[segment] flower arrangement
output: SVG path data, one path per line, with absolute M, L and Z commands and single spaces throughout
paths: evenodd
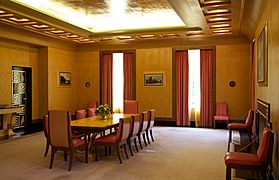
M 99 105 L 95 110 L 95 114 L 98 115 L 99 115 L 103 117 L 107 116 L 113 113 L 113 111 L 112 107 L 107 104 L 103 104 L 105 105 Z

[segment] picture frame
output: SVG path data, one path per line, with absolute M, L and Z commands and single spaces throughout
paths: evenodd
M 59 86 L 67 87 L 71 86 L 71 72 L 59 72 Z
M 147 86 L 163 86 L 164 79 L 162 78 L 164 78 L 163 73 L 147 73 L 149 74 L 144 74 L 144 85 Z
M 267 55 L 268 51 L 267 32 L 267 23 L 266 23 L 257 40 L 257 81 L 260 86 L 267 86 L 268 84 L 268 53 Z

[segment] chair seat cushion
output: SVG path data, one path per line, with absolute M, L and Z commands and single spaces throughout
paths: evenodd
M 216 116 L 214 116 L 214 120 L 216 121 L 220 120 L 218 121 L 228 121 L 229 117 L 228 116 L 218 115 Z
M 108 134 L 110 135 L 103 136 L 94 140 L 94 143 L 116 143 L 116 134 Z
M 228 126 L 229 129 L 238 130 L 245 129 L 249 128 L 245 125 L 247 124 L 241 123 L 230 123 Z
M 235 152 L 230 152 L 226 154 L 225 159 L 225 163 L 227 166 L 234 167 L 260 167 L 261 165 L 261 163 L 258 158 L 256 154 L 249 153 Z

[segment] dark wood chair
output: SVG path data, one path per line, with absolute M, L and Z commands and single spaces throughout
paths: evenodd
M 135 114 L 131 116 L 130 121 L 130 131 L 129 136 L 127 140 L 127 143 L 129 147 L 131 155 L 133 156 L 133 154 L 131 146 L 131 142 L 134 141 L 134 144 L 137 152 L 139 152 L 137 146 L 136 139 L 137 141 L 137 135 L 139 131 L 140 125 L 140 116 L 139 114 Z
M 97 147 L 100 146 L 115 146 L 116 151 L 120 162 L 122 164 L 121 156 L 120 155 L 120 147 L 124 146 L 124 150 L 125 152 L 126 158 L 129 159 L 127 152 L 126 145 L 127 144 L 126 142 L 129 136 L 130 126 L 130 117 L 126 117 L 124 118 L 120 118 L 119 121 L 119 126 L 116 133 L 112 134 L 105 135 L 95 139 L 94 141 L 95 149 L 95 159 L 97 162 L 98 158 L 98 151 Z
M 142 150 L 143 148 L 141 142 L 141 136 L 143 136 L 143 141 L 144 139 L 145 146 L 147 146 L 147 144 L 145 136 L 146 131 L 148 127 L 148 113 L 149 112 L 145 111 L 141 113 L 140 120 L 140 126 L 138 134 L 137 134 L 140 147 L 141 147 Z
M 151 110 L 149 110 L 148 113 L 148 120 L 149 120 L 148 124 L 148 128 L 146 130 L 146 134 L 149 145 L 150 143 L 149 136 L 148 132 L 149 132 L 152 140 L 154 143 L 153 133 L 152 129 L 154 125 L 155 117 L 155 110 L 153 109 Z
M 48 113 L 48 118 L 49 122 L 48 124 L 49 134 L 48 139 L 49 137 L 49 142 L 51 146 L 51 159 L 49 168 L 52 169 L 54 158 L 55 153 L 58 151 L 64 151 L 64 158 L 66 162 L 67 160 L 67 152 L 71 153 L 70 154 L 69 167 L 69 171 L 71 171 L 72 161 L 74 154 L 76 149 L 82 146 L 84 148 L 85 154 L 85 162 L 88 163 L 88 147 L 87 138 L 86 134 L 77 136 L 72 136 L 71 125 L 71 115 L 69 111 L 63 110 L 50 110 Z M 81 136 L 83 136 L 83 139 L 81 139 Z
M 272 166 L 272 158 L 274 138 L 274 132 L 269 129 L 270 128 L 265 128 L 263 131 L 259 146 L 257 151 L 256 154 L 240 152 L 228 152 L 225 157 L 224 159 L 226 166 L 226 180 L 231 180 L 231 170 L 232 168 L 237 169 L 244 169 L 257 170 L 261 171 L 261 174 L 263 179 L 267 179 L 268 169 L 269 166 Z
M 253 110 L 249 110 L 245 123 L 240 123 L 236 122 L 234 123 L 229 123 L 228 127 L 229 131 L 228 149 L 227 151 L 231 150 L 230 149 L 230 144 L 232 140 L 232 131 L 235 130 L 239 131 L 243 131 L 247 132 L 247 133 L 249 137 L 250 143 L 252 139 L 251 137 L 252 133 L 252 129 L 254 116 L 254 112 Z

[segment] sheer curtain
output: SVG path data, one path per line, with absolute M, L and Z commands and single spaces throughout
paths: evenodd
M 186 50 L 184 51 L 176 51 L 175 55 L 176 71 L 176 125 L 179 126 L 187 126 L 189 125 L 188 108 L 188 73 L 189 69 L 188 64 L 188 51 Z
M 213 78 L 213 51 L 210 49 L 206 49 L 202 50 L 201 48 L 200 55 L 200 70 L 201 76 L 200 74 L 201 79 L 200 84 L 201 82 L 201 101 L 200 120 L 200 125 L 203 127 L 212 127 L 212 107 L 213 107 L 212 102 L 212 98 Z
M 113 102 L 112 95 L 113 90 L 112 85 L 112 76 L 113 62 L 112 55 L 111 53 L 109 54 L 103 54 L 101 57 L 101 95 L 101 104 L 107 104 L 111 106 L 112 106 Z

